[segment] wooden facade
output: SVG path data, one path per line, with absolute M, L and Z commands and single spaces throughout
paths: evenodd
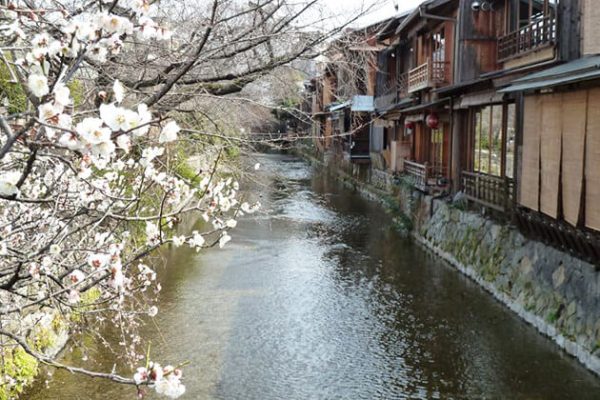
M 600 70 L 600 12 L 595 0 L 498 0 L 490 2 L 475 2 L 471 0 L 428 0 L 412 12 L 385 22 L 376 36 L 378 49 L 372 53 L 376 72 L 373 76 L 374 111 L 371 116 L 369 149 L 372 167 L 403 175 L 418 189 L 430 193 L 463 194 L 471 204 L 499 213 L 515 223 L 524 233 L 587 258 L 600 260 Z M 437 126 L 427 123 L 431 115 L 438 121 Z M 584 60 L 598 56 L 598 62 Z M 548 80 L 548 85 L 534 83 Z

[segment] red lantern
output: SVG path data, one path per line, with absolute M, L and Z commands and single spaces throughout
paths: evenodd
M 426 118 L 426 123 L 429 128 L 433 129 L 437 129 L 439 126 L 439 119 L 436 113 L 430 113 Z
M 415 127 L 415 125 L 413 121 L 406 121 L 405 124 L 405 128 L 408 130 L 412 131 Z

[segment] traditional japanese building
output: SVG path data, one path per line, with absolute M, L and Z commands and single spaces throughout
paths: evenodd
M 371 168 L 402 176 L 422 192 L 452 195 L 462 193 L 475 207 L 482 207 L 518 224 L 525 233 L 588 258 L 600 259 L 600 247 L 597 234 L 600 230 L 600 190 L 600 160 L 594 159 L 600 152 L 594 135 L 600 114 L 595 103 L 599 96 L 600 12 L 592 0 L 428 0 L 412 11 L 374 25 L 362 31 L 363 41 L 359 46 L 355 40 L 350 48 L 369 55 L 354 76 L 363 76 L 365 84 L 360 90 L 340 96 L 340 72 L 325 74 L 321 85 L 334 93 L 323 97 L 323 109 L 314 114 L 326 119 L 322 135 L 347 138 L 339 147 L 348 160 L 371 163 Z M 328 64 L 332 69 L 341 58 Z

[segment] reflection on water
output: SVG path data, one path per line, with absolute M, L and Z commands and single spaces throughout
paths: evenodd
M 168 271 L 162 274 L 161 313 L 146 331 L 153 338 L 156 358 L 167 362 L 192 361 L 185 371 L 188 399 L 418 399 L 442 398 L 465 399 L 600 399 L 600 381 L 511 314 L 470 281 L 435 260 L 393 230 L 389 218 L 377 204 L 364 200 L 296 158 L 279 155 L 260 156 L 264 171 L 251 196 L 261 197 L 265 212 L 245 218 L 232 234 L 234 241 L 224 249 L 197 254 L 182 248 L 170 255 Z M 38 387 L 27 399 L 128 399 L 136 397 L 132 389 L 57 372 L 46 388 Z M 86 366 L 113 365 L 99 354 Z

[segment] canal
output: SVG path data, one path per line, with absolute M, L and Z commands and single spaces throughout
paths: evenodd
M 244 218 L 231 234 L 233 241 L 224 249 L 198 253 L 181 248 L 168 254 L 168 267 L 161 274 L 160 314 L 145 328 L 145 335 L 152 338 L 154 358 L 170 364 L 190 360 L 184 373 L 187 392 L 183 399 L 445 399 L 600 399 L 600 381 L 465 277 L 434 258 L 395 231 L 391 219 L 377 203 L 366 200 L 299 159 L 284 155 L 260 155 L 261 171 L 248 196 L 260 197 L 264 211 Z M 62 399 L 134 399 L 136 390 L 59 371 L 47 376 L 24 397 L 33 400 Z M 66 358 L 92 369 L 111 368 L 112 361 L 102 353 L 91 352 L 88 361 L 82 361 L 80 353 L 67 351 Z

